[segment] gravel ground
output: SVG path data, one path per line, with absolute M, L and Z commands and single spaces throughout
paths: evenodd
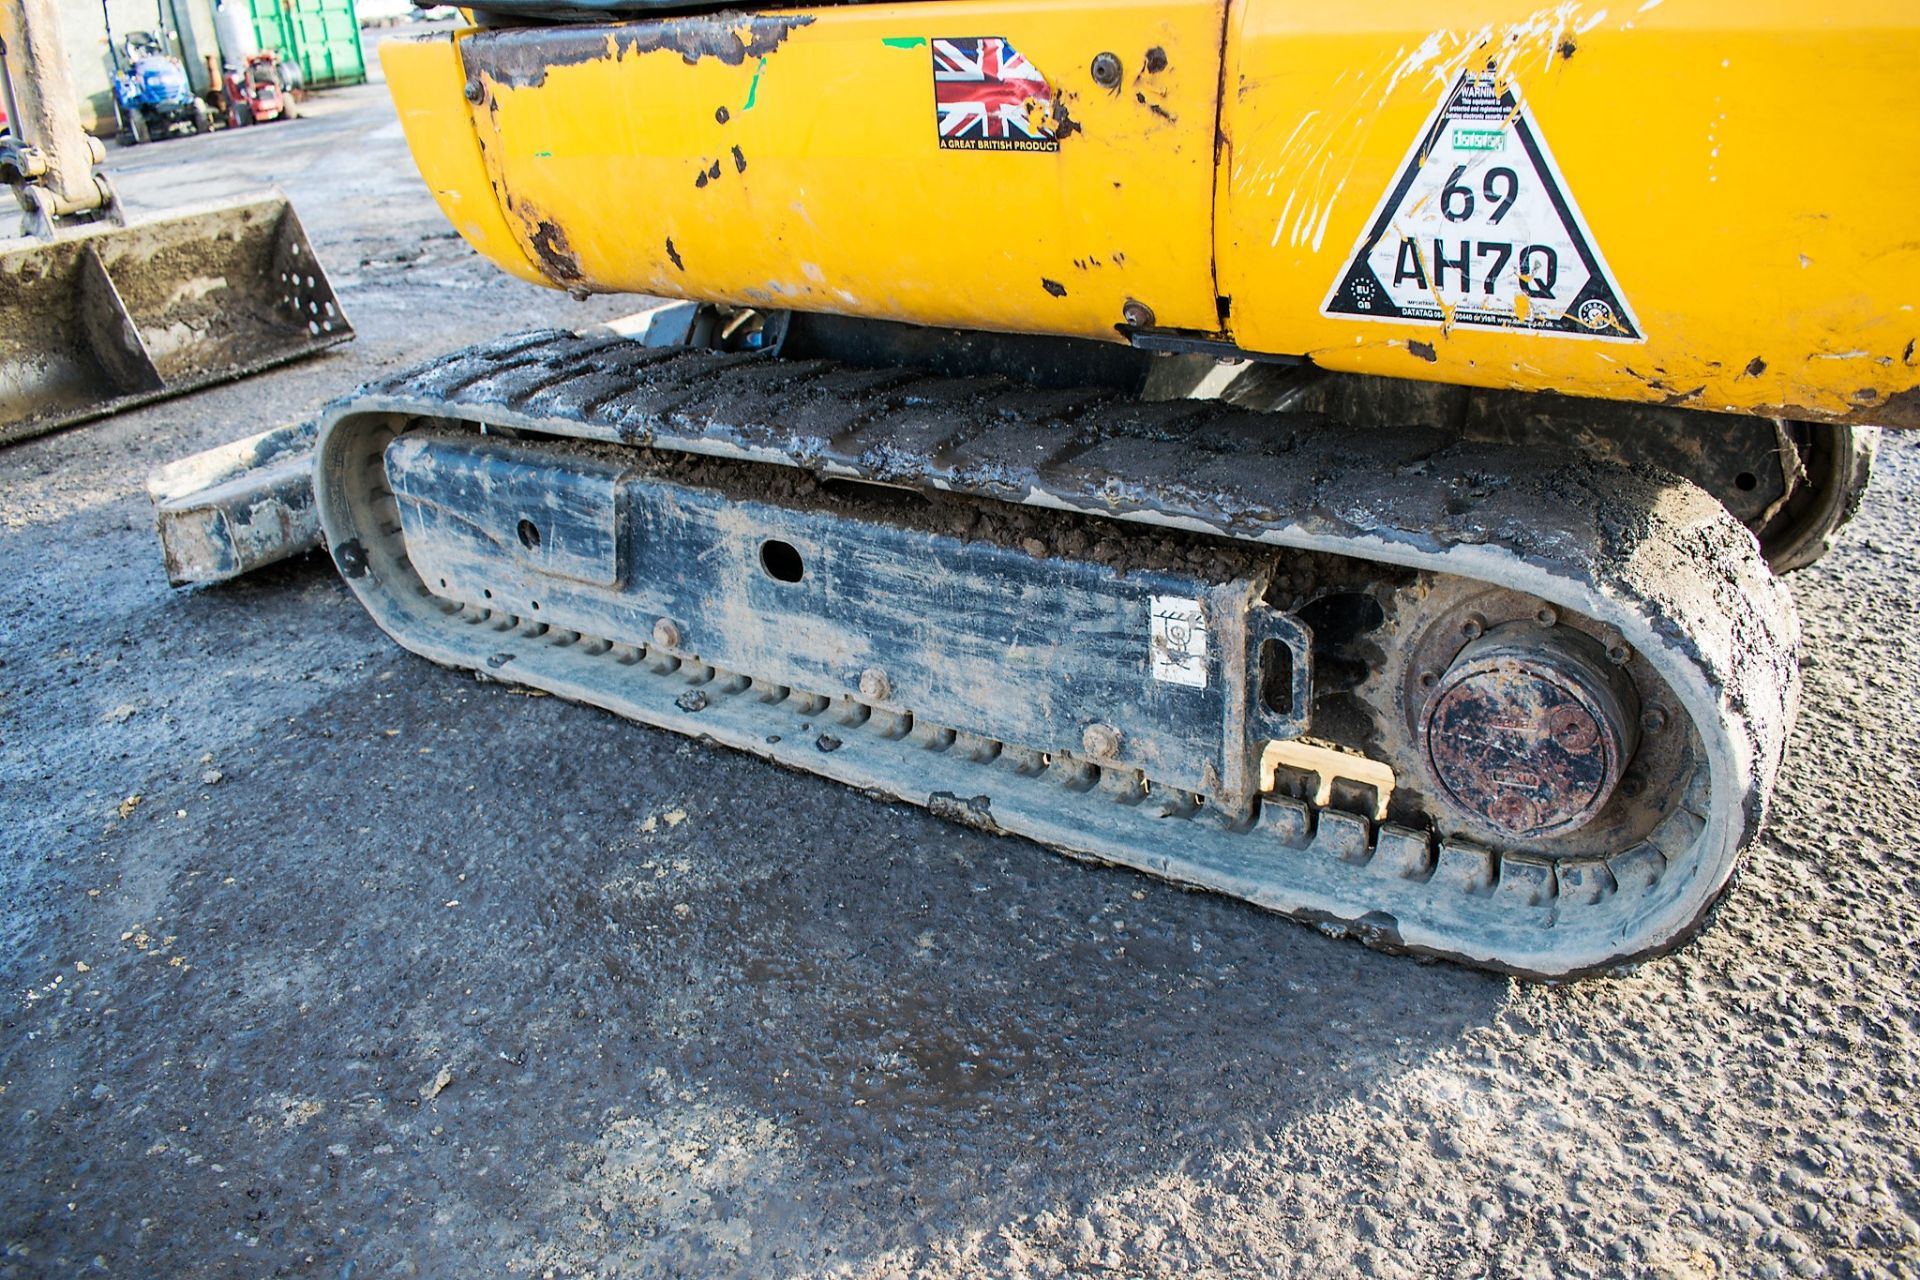
M 1917 687 L 1920 447 L 1891 439 L 1875 496 L 1836 553 L 1795 580 L 1810 656 L 1803 709 L 1773 821 L 1711 931 L 1693 948 L 1624 977 L 1551 990 L 1374 954 L 1236 904 L 1065 860 L 609 717 L 433 668 L 388 644 L 316 556 L 213 590 L 166 588 L 141 484 L 154 464 L 310 410 L 371 374 L 509 327 L 582 323 L 622 311 L 617 299 L 580 304 L 503 279 L 450 238 L 408 163 L 383 90 L 374 85 L 317 99 L 309 120 L 115 154 L 128 198 L 148 208 L 277 179 L 295 198 L 361 337 L 337 355 L 0 452 L 0 770 L 0 979 L 0 1275 L 1196 1276 L 1284 1272 L 1409 1276 L 1920 1276 L 1915 974 Z

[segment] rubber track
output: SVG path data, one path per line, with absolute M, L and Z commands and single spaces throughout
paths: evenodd
M 645 347 L 554 330 L 487 343 L 371 385 L 330 408 L 323 423 L 318 489 L 333 547 L 373 534 L 354 513 L 361 437 L 376 425 L 430 418 L 804 468 L 819 474 L 908 484 L 1465 576 L 1531 593 L 1616 627 L 1662 674 L 1699 732 L 1708 766 L 1663 832 L 1600 871 L 1428 839 L 1272 801 L 1254 831 L 1279 841 L 1284 858 L 1216 843 L 1240 834 L 1199 814 L 1189 854 L 1169 853 L 1165 826 L 1138 829 L 1090 810 L 1072 787 L 1029 795 L 1006 769 L 960 815 L 1061 849 L 1224 891 L 1391 949 L 1420 951 L 1541 978 L 1578 976 L 1672 949 L 1697 930 L 1762 822 L 1797 697 L 1796 622 L 1788 595 L 1769 573 L 1751 536 L 1702 490 L 1664 473 L 1569 455 L 1459 442 L 1430 427 L 1350 426 L 1303 414 L 1267 414 L 1197 400 L 1141 404 L 1103 392 L 1038 391 L 992 379 L 951 379 L 758 356 Z M 608 694 L 595 682 L 520 662 L 512 677 L 952 813 L 952 797 L 889 774 L 887 762 L 761 747 L 762 734 Z M 367 606 L 401 642 L 440 661 L 473 667 L 475 649 L 430 636 L 396 599 L 382 599 L 378 571 L 350 577 Z

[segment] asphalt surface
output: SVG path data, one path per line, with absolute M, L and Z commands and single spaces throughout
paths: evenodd
M 306 120 L 114 153 L 112 165 L 136 209 L 279 182 L 299 208 L 360 338 L 318 360 L 0 451 L 0 976 L 0 1276 L 827 1275 L 1899 1276 L 1920 1274 L 1914 924 L 1920 849 L 1912 710 L 1920 701 L 1918 448 L 1892 439 L 1867 510 L 1828 560 L 1795 579 L 1810 660 L 1801 717 L 1773 819 L 1710 933 L 1687 951 L 1619 978 L 1548 989 L 1375 954 L 1231 902 L 1084 865 L 607 716 L 435 668 L 386 642 L 318 555 L 212 590 L 166 587 L 142 483 L 159 462 L 310 412 L 366 377 L 509 328 L 586 323 L 627 309 L 615 298 L 582 304 L 502 278 L 450 236 L 414 172 L 378 85 L 317 97 Z

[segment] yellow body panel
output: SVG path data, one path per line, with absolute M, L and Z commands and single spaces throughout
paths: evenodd
M 1231 296 L 1234 337 L 1248 349 L 1306 354 L 1325 368 L 1805 417 L 1880 417 L 1885 401 L 1920 385 L 1920 90 L 1920 6 L 1897 0 L 1658 0 L 1654 3 L 1530 5 L 1503 0 L 1350 0 L 1345 4 L 1241 3 L 1232 14 L 1217 241 L 1220 291 Z M 1640 342 L 1323 315 L 1323 304 L 1431 114 L 1461 73 L 1492 61 L 1526 104 L 1645 338 Z
M 551 283 L 539 267 L 520 249 L 489 179 L 474 129 L 461 95 L 465 76 L 452 40 L 386 41 L 379 46 L 382 67 L 414 160 L 448 221 L 474 248 L 508 272 L 535 283 Z
M 507 194 L 517 237 L 563 281 L 572 273 L 597 287 L 941 324 L 1112 337 L 1129 299 L 1144 303 L 1162 325 L 1212 328 L 1217 321 L 1210 271 L 1215 119 L 1224 0 L 1067 0 L 1039 7 L 963 0 L 954 3 L 847 6 L 803 14 L 679 18 L 598 32 L 560 56 L 579 60 L 522 68 L 513 32 L 467 38 L 462 54 L 484 93 L 477 126 L 491 176 Z M 1002 36 L 1048 78 L 1059 151 L 944 150 L 938 144 L 931 40 Z M 1123 85 L 1111 92 L 1093 84 L 1089 61 L 1107 49 L 1123 60 Z M 624 46 L 612 33 L 647 35 Z
M 559 285 L 857 314 L 922 323 L 1124 340 L 1127 325 L 1204 335 L 1255 353 L 1304 356 L 1332 369 L 1809 418 L 1920 425 L 1920 96 L 1908 84 L 1920 59 L 1920 10 L 1899 0 L 1642 0 L 1624 5 L 1454 0 L 1441 9 L 1407 0 L 1235 0 L 1158 4 L 1137 0 L 946 0 L 459 33 L 458 41 L 383 45 L 384 63 L 417 160 L 455 227 L 507 269 Z M 1493 70 L 1485 82 L 1517 104 L 1620 310 L 1593 331 L 1538 332 L 1547 304 L 1512 301 L 1533 327 L 1504 327 L 1447 306 L 1435 322 L 1330 311 L 1333 293 L 1426 150 L 1418 145 L 1464 73 Z M 929 40 L 1004 37 L 1046 80 L 1027 117 L 1058 149 L 948 150 L 939 145 Z M 1095 77 L 1100 54 L 1115 55 L 1119 76 Z M 1515 268 L 1521 290 L 1549 284 Z

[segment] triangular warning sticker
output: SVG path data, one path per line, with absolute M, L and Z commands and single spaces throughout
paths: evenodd
M 1465 72 L 1429 122 L 1322 309 L 1326 315 L 1498 328 L 1638 341 L 1643 335 L 1591 236 L 1524 102 L 1517 99 L 1512 83 L 1489 72 Z

